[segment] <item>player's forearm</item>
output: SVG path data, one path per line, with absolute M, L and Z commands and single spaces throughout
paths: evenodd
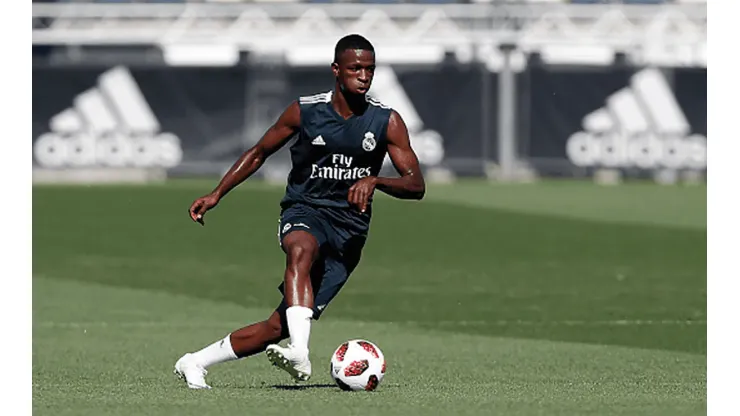
M 380 190 L 394 197 L 402 199 L 422 199 L 425 193 L 425 184 L 422 178 L 416 175 L 405 175 L 398 178 L 378 177 L 376 180 L 376 189 Z
M 256 146 L 243 153 L 241 156 L 224 176 L 217 187 L 212 192 L 217 195 L 219 199 L 226 195 L 228 192 L 248 178 L 262 166 L 266 157 L 264 150 Z

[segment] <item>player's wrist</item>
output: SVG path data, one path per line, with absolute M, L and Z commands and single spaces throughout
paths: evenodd
M 225 193 L 222 189 L 218 188 L 216 188 L 216 189 L 212 191 L 211 195 L 217 199 L 218 202 L 221 199 Z

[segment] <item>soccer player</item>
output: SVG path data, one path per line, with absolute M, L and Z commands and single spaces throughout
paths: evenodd
M 398 113 L 367 95 L 375 72 L 375 55 L 373 45 L 361 35 L 348 35 L 337 42 L 331 67 L 335 78 L 334 90 L 300 98 L 289 105 L 256 145 L 246 151 L 225 175 L 213 192 L 194 201 L 189 210 L 191 219 L 203 225 L 206 212 L 215 207 L 228 192 L 256 172 L 268 157 L 297 135 L 297 139 L 291 147 L 292 169 L 287 180 L 286 193 L 282 200 L 278 235 L 280 246 L 287 256 L 284 280 L 279 287 L 284 299 L 268 319 L 239 329 L 197 352 L 184 354 L 175 365 L 175 373 L 194 389 L 210 388 L 205 379 L 206 369 L 212 365 L 253 355 L 264 351 L 273 364 L 286 371 L 298 382 L 310 379 L 309 342 L 311 320 L 318 320 L 325 308 L 338 293 L 358 263 L 367 235 L 372 213 L 372 195 L 376 189 L 398 198 L 421 200 L 425 192 L 425 184 L 416 155 L 411 147 L 407 127 Z M 378 176 L 387 152 L 400 176 L 393 178 Z M 276 343 L 289 337 L 287 348 Z

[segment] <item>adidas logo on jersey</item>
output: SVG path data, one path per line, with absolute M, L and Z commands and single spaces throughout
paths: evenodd
M 660 168 L 679 169 L 687 168 L 698 169 L 706 168 L 706 137 L 699 135 L 690 135 L 690 126 L 673 93 L 665 77 L 656 69 L 641 70 L 631 78 L 630 86 L 614 93 L 607 98 L 605 107 L 598 109 L 585 117 L 583 121 L 584 131 L 573 134 L 568 140 L 566 147 L 567 156 L 576 166 L 587 167 L 597 166 L 615 168 L 636 167 L 646 169 Z
M 322 146 L 326 145 L 326 144 L 322 136 L 320 135 L 319 135 L 310 143 L 314 145 Z
M 127 68 L 118 66 L 100 75 L 97 86 L 75 96 L 73 106 L 62 111 L 50 119 L 50 132 L 42 135 L 35 141 L 33 152 L 37 163 L 43 167 L 56 168 L 68 166 L 76 167 L 105 166 L 173 167 L 178 165 L 183 157 L 179 138 L 173 134 L 160 132 L 160 124 L 133 77 Z

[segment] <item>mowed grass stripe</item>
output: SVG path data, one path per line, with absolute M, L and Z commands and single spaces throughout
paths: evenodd
M 706 328 L 701 325 L 501 325 L 496 322 L 566 322 L 671 321 L 700 322 L 706 320 L 706 231 L 658 226 L 620 224 L 578 220 L 427 201 L 420 203 L 378 198 L 372 232 L 361 264 L 339 297 L 327 310 L 327 315 L 360 322 L 410 322 L 434 330 L 500 336 L 623 345 L 647 348 L 706 353 Z M 277 203 L 282 195 L 280 189 L 254 187 L 235 192 L 207 217 L 207 227 L 198 226 L 188 221 L 186 209 L 197 193 L 192 187 L 175 186 L 63 188 L 43 187 L 34 189 L 34 272 L 45 276 L 160 291 L 256 308 L 272 308 L 280 300 L 276 288 L 283 274 L 284 257 L 277 245 Z M 545 205 L 551 202 L 544 198 L 538 203 Z
M 94 317 L 105 322 L 121 322 L 137 315 L 172 324 L 168 327 L 95 327 L 85 331 L 78 328 L 34 328 L 33 409 L 39 414 L 86 414 L 107 415 L 126 414 L 181 415 L 243 412 L 268 415 L 296 412 L 332 415 L 513 414 L 612 415 L 629 414 L 686 415 L 706 413 L 706 357 L 686 353 L 536 340 L 510 339 L 439 331 L 326 317 L 314 325 L 312 336 L 312 355 L 317 373 L 308 385 L 296 387 L 286 375 L 270 367 L 263 355 L 211 368 L 209 379 L 215 390 L 204 392 L 190 391 L 170 373 L 173 363 L 182 352 L 199 347 L 231 329 L 223 319 L 237 315 L 248 321 L 267 315 L 269 309 L 246 308 L 232 304 L 142 289 L 128 289 L 83 282 L 37 277 L 34 281 L 34 319 L 44 322 L 73 322 Z M 372 394 L 347 394 L 332 386 L 328 371 L 321 368 L 335 347 L 345 339 L 360 337 L 371 339 L 382 347 L 389 361 L 389 372 L 379 390 Z M 212 325 L 184 329 L 177 324 L 193 320 Z

